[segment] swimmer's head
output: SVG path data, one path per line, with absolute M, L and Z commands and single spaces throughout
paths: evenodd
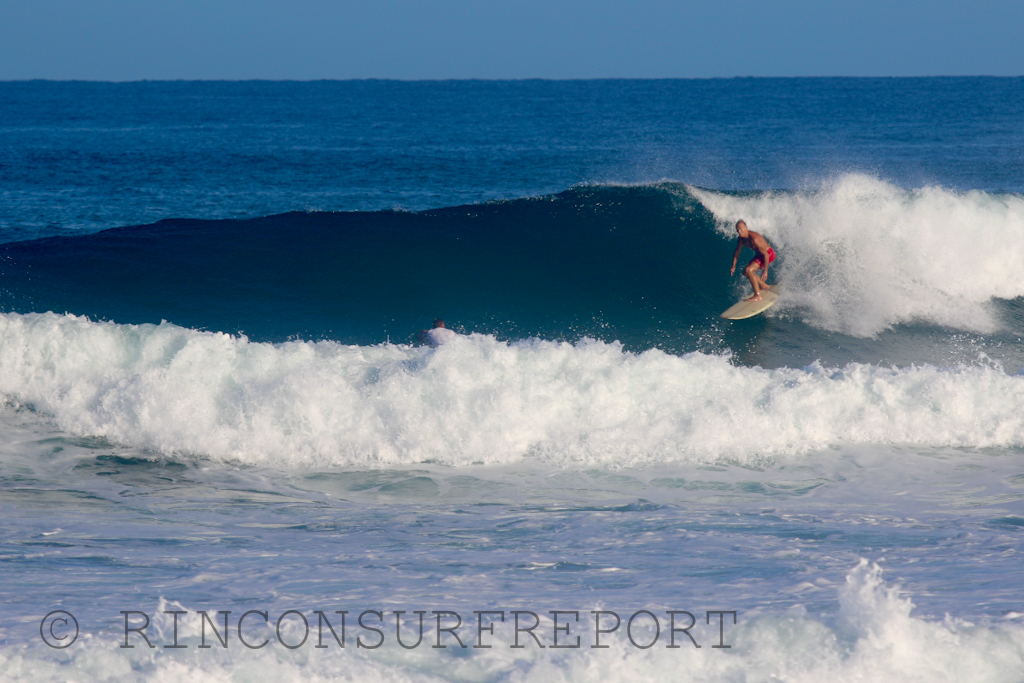
M 434 319 L 433 326 L 435 328 L 444 328 L 445 324 L 443 320 L 438 318 L 439 319 Z

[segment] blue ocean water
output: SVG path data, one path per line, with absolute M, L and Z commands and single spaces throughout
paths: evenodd
M 0 83 L 0 496 L 3 569 L 0 672 L 10 680 L 526 680 L 1024 681 L 1024 586 L 1019 568 L 1024 528 L 1024 173 L 1024 78 L 750 79 L 688 81 Z M 780 253 L 770 275 L 783 294 L 768 314 L 734 324 L 717 316 L 750 288 L 728 270 L 741 217 Z M 440 315 L 460 336 L 437 349 L 415 345 L 416 333 Z

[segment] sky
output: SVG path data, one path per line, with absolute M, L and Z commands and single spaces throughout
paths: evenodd
M 697 78 L 745 76 L 863 76 L 1024 75 L 1024 0 L 674 0 L 165 0 L 0 0 L 0 80 L 47 79 L 113 80 L 212 79 L 344 79 Z

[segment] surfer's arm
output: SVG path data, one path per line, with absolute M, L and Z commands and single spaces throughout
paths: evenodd
M 733 257 L 732 264 L 730 270 L 730 275 L 734 274 L 738 259 L 742 249 L 743 244 L 741 239 L 739 240 Z

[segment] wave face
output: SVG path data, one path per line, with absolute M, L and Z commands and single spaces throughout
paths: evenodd
M 676 184 L 639 187 L 583 187 L 550 196 L 421 212 L 292 213 L 252 220 L 175 220 L 75 237 L 52 238 L 0 246 L 5 310 L 24 312 L 52 310 L 129 323 L 169 321 L 188 327 L 242 334 L 253 340 L 326 339 L 361 344 L 408 340 L 435 315 L 449 319 L 459 331 L 492 334 L 504 339 L 535 337 L 575 341 L 587 336 L 622 343 L 634 351 L 655 347 L 677 352 L 744 347 L 744 332 L 718 325 L 717 315 L 749 287 L 741 276 L 728 279 L 736 218 L 744 218 L 780 250 L 774 277 L 785 282 L 786 296 L 773 315 L 801 324 L 787 332 L 791 343 L 804 346 L 796 361 L 811 362 L 811 349 L 832 346 L 822 332 L 869 339 L 899 325 L 923 325 L 990 335 L 1013 328 L 1023 317 L 1024 280 L 1015 275 L 1024 259 L 1024 197 L 1015 194 L 961 193 L 939 188 L 904 190 L 867 176 L 842 176 L 816 190 L 752 193 L 710 191 Z M 885 360 L 870 357 L 833 360 Z
M 325 342 L 256 343 L 219 333 L 197 332 L 169 324 L 135 326 L 93 322 L 73 316 L 7 314 L 0 316 L 0 393 L 53 415 L 61 429 L 152 450 L 281 467 L 399 465 L 432 462 L 454 465 L 521 463 L 621 467 L 660 463 L 696 463 L 728 460 L 751 465 L 840 443 L 896 443 L 956 447 L 1024 446 L 1024 377 L 1007 375 L 1000 367 L 915 367 L 901 370 L 867 365 L 768 370 L 733 366 L 727 357 L 694 353 L 680 357 L 653 350 L 640 354 L 626 352 L 618 345 L 588 340 L 575 344 L 536 340 L 507 343 L 482 335 L 463 336 L 435 350 L 393 344 L 364 347 Z
M 169 321 L 189 327 L 245 334 L 253 340 L 278 341 L 298 337 L 366 344 L 406 339 L 438 315 L 455 321 L 462 330 L 497 334 L 506 338 L 608 336 L 646 348 L 661 326 L 688 326 L 720 311 L 727 302 L 727 246 L 713 230 L 711 215 L 693 200 L 662 188 L 580 188 L 554 196 L 422 212 L 292 213 L 248 221 L 168 221 L 71 238 L 57 238 L 7 245 L 0 249 L 9 310 L 69 312 L 129 323 Z M 720 256 L 713 265 L 707 254 Z

